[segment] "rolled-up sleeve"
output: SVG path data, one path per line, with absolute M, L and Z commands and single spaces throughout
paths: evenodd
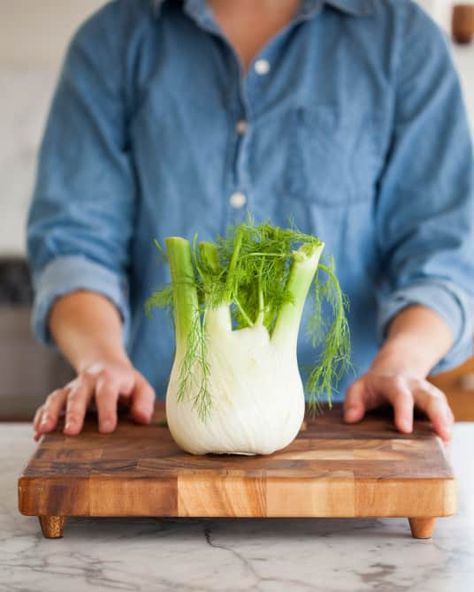
M 53 346 L 47 323 L 50 308 L 58 297 L 77 290 L 90 290 L 104 295 L 118 308 L 124 322 L 126 340 L 129 318 L 128 273 L 134 212 L 135 186 L 127 136 L 126 111 L 122 81 L 124 62 L 122 54 L 118 3 L 111 3 L 85 23 L 74 36 L 68 50 L 52 103 L 39 156 L 36 184 L 27 223 L 27 248 L 35 292 L 32 323 L 35 335 L 43 342 Z
M 378 327 L 380 341 L 384 338 L 389 321 L 408 305 L 419 304 L 430 308 L 445 319 L 452 331 L 454 342 L 450 350 L 432 371 L 437 372 L 457 365 L 472 353 L 474 302 L 474 170 L 472 140 L 458 78 L 445 37 L 433 22 L 413 3 L 406 3 L 405 21 L 400 28 L 400 40 L 396 64 L 394 85 L 396 89 L 393 134 L 383 173 L 380 180 L 376 215 L 378 239 L 381 256 L 381 281 L 379 294 Z

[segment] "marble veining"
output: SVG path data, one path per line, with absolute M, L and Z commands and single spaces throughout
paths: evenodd
M 241 591 L 270 592 L 290 591 L 343 592 L 468 592 L 474 589 L 474 423 L 456 424 L 450 455 L 459 483 L 459 512 L 455 517 L 438 519 L 433 540 L 415 540 L 410 537 L 407 520 L 403 519 L 228 519 L 68 518 L 64 539 L 47 540 L 42 537 L 37 518 L 20 516 L 17 509 L 17 478 L 34 448 L 29 424 L 2 424 L 0 430 L 0 592 L 89 592 L 99 591 L 162 592 L 174 590 L 185 592 L 237 592 Z

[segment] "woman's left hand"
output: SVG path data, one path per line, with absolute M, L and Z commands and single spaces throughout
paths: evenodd
M 360 421 L 368 410 L 378 407 L 385 403 L 391 404 L 394 409 L 394 423 L 399 431 L 405 433 L 411 433 L 413 428 L 413 421 L 414 407 L 418 408 L 424 412 L 431 421 L 435 432 L 442 438 L 445 443 L 449 443 L 454 417 L 444 393 L 426 380 L 409 374 L 380 372 L 375 370 L 370 370 L 351 385 L 347 391 L 344 403 L 344 420 L 349 423 L 354 423 Z

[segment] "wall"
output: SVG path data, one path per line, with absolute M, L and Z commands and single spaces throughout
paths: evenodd
M 8 64 L 19 68 L 30 67 L 43 67 L 51 69 L 56 69 L 60 62 L 65 45 L 75 29 L 81 21 L 104 4 L 104 0 L 0 0 L 0 64 Z
M 0 225 L 0 256 L 24 254 L 24 222 L 34 177 L 36 154 L 51 96 L 67 42 L 80 22 L 103 4 L 103 0 L 0 0 Z
M 0 0 L 0 233 L 0 255 L 22 255 L 24 251 L 24 222 L 34 177 L 36 155 L 51 95 L 67 41 L 82 20 L 104 3 L 100 0 Z M 474 129 L 474 46 L 466 48 L 455 48 L 455 58 L 460 70 Z M 423 5 L 433 11 L 434 18 L 447 30 L 449 24 L 449 0 L 419 0 Z

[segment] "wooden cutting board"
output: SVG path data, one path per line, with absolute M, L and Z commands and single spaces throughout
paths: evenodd
M 370 414 L 361 424 L 349 425 L 343 423 L 341 407 L 337 405 L 312 419 L 308 417 L 295 441 L 285 449 L 272 455 L 251 457 L 222 455 L 193 456 L 181 451 L 173 441 L 164 421 L 165 413 L 163 404 L 158 404 L 151 425 L 134 424 L 128 414 L 122 414 L 116 432 L 105 435 L 98 432 L 96 415 L 88 414 L 84 429 L 79 436 L 64 436 L 62 422 L 55 432 L 43 436 L 36 451 L 19 478 L 19 507 L 21 514 L 39 516 L 44 536 L 51 538 L 62 537 L 66 516 L 241 517 L 408 517 L 414 538 L 431 537 L 435 518 L 454 514 L 456 505 L 455 481 L 440 439 L 434 435 L 427 421 L 416 421 L 413 434 L 403 436 L 394 429 L 390 414 Z

